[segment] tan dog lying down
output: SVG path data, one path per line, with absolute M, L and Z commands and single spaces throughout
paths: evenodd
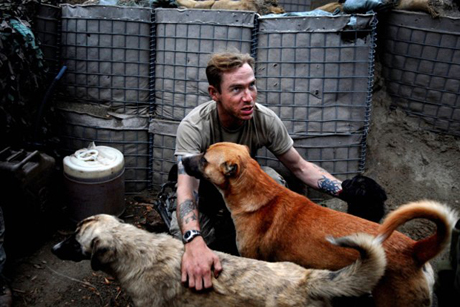
M 455 218 L 453 213 L 443 205 L 432 201 L 420 201 L 401 207 L 387 216 L 382 226 L 378 224 L 344 213 L 325 208 L 312 202 L 307 198 L 279 185 L 262 170 L 257 162 L 250 157 L 247 147 L 231 143 L 218 143 L 211 146 L 204 154 L 193 156 L 183 159 L 183 163 L 188 174 L 211 181 L 222 193 L 235 225 L 237 234 L 237 245 L 241 256 L 270 261 L 290 261 L 309 268 L 337 270 L 357 260 L 357 252 L 336 247 L 325 240 L 325 236 L 331 234 L 336 237 L 344 236 L 358 232 L 367 232 L 373 235 L 382 234 L 386 237 L 390 236 L 384 243 L 388 263 L 385 275 L 374 289 L 373 294 L 377 306 L 397 306 L 410 307 L 431 306 L 432 287 L 434 282 L 434 273 L 428 261 L 440 253 L 448 243 Z M 437 232 L 426 239 L 415 241 L 398 232 L 390 235 L 397 227 L 414 218 L 424 218 L 433 221 L 437 227 Z
M 189 0 L 177 0 L 178 6 L 193 9 L 206 9 L 229 10 L 236 10 L 253 11 L 258 13 L 261 15 L 272 14 L 280 14 L 284 13 L 284 9 L 278 5 L 278 0 L 241 0 L 237 1 L 233 0 L 207 0 L 203 1 Z
M 78 226 L 74 235 L 53 247 L 53 251 L 60 259 L 78 261 L 90 258 L 93 270 L 101 270 L 116 277 L 132 299 L 136 306 L 256 306 L 329 306 L 329 299 L 336 296 L 356 296 L 369 292 L 383 275 L 386 263 L 383 249 L 378 239 L 366 234 L 358 234 L 347 237 L 329 240 L 336 246 L 350 247 L 360 251 L 362 258 L 344 269 L 336 272 L 325 270 L 311 270 L 288 262 L 272 263 L 218 253 L 223 269 L 218 279 L 213 279 L 213 289 L 203 293 L 192 290 L 181 284 L 181 259 L 183 252 L 183 243 L 166 234 L 157 234 L 149 233 L 130 224 L 121 223 L 117 218 L 109 215 L 97 215 L 83 220 Z

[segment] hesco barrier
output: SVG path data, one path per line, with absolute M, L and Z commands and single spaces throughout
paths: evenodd
M 151 186 L 152 167 L 152 135 L 148 133 L 149 118 L 153 111 L 153 97 L 151 77 L 152 50 L 151 46 L 152 16 L 150 9 L 109 6 L 80 6 L 62 5 L 60 8 L 42 5 L 37 18 L 37 30 L 40 41 L 45 42 L 45 56 L 56 70 L 65 64 L 68 68 L 60 82 L 61 87 L 54 104 L 60 119 L 60 144 L 64 155 L 69 155 L 81 148 L 86 148 L 92 140 L 98 145 L 103 145 L 115 148 L 121 151 L 125 158 L 125 180 L 127 193 L 138 192 Z
M 233 48 L 252 54 L 256 59 L 256 73 L 260 97 L 259 102 L 268 106 L 280 116 L 294 139 L 296 148 L 307 159 L 325 168 L 336 176 L 344 178 L 363 171 L 365 162 L 365 148 L 370 116 L 374 56 L 376 19 L 373 14 L 335 16 L 331 17 L 261 17 L 253 12 L 233 11 L 161 9 L 152 10 L 143 8 L 102 6 L 79 6 L 61 5 L 54 20 L 48 19 L 50 7 L 44 6 L 38 17 L 37 30 L 40 40 L 50 35 L 46 30 L 51 22 L 57 29 L 55 43 L 45 55 L 56 63 L 56 69 L 65 64 L 69 68 L 61 82 L 60 94 L 56 96 L 55 106 L 62 118 L 62 146 L 69 154 L 88 145 L 90 141 L 119 149 L 125 155 L 127 192 L 136 192 L 148 187 L 157 188 L 166 181 L 169 170 L 174 162 L 175 135 L 178 123 L 194 107 L 209 99 L 204 71 L 211 53 Z M 282 168 L 271 154 L 261 150 L 257 157 L 261 164 L 269 164 L 277 168 Z M 56 50 L 60 51 L 57 62 Z
M 386 81 L 387 89 L 393 100 L 394 105 L 403 109 L 408 114 L 418 119 L 421 128 L 454 135 L 460 135 L 460 18 L 442 17 L 434 19 L 427 14 L 404 11 L 393 11 L 385 21 L 383 35 L 383 75 Z
M 339 177 L 345 177 L 363 171 L 365 159 L 365 143 L 370 117 L 371 95 L 373 79 L 375 20 L 373 15 L 320 17 L 306 18 L 300 17 L 260 18 L 257 49 L 257 67 L 256 71 L 260 96 L 259 101 L 267 105 L 281 118 L 295 142 L 295 147 L 303 157 L 321 166 Z M 275 157 L 263 149 L 258 156 L 259 160 L 278 169 L 281 165 Z

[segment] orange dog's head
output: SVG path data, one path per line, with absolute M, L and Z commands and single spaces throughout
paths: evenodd
M 232 178 L 237 178 L 244 168 L 247 161 L 252 160 L 247 146 L 226 142 L 212 144 L 205 153 L 186 157 L 182 160 L 186 173 L 199 179 L 203 178 L 206 179 L 215 185 L 220 188 L 224 188 Z

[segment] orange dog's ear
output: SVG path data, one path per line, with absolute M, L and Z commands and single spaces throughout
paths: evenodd
M 231 162 L 224 162 L 223 165 L 224 174 L 226 177 L 230 177 L 234 175 L 238 172 L 238 164 Z

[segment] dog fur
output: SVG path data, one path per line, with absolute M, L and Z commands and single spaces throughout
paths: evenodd
M 361 258 L 345 269 L 337 271 L 306 269 L 293 263 L 286 262 L 272 263 L 234 256 L 217 252 L 224 269 L 217 279 L 213 278 L 213 289 L 203 292 L 197 292 L 181 284 L 181 259 L 183 252 L 183 243 L 166 234 L 154 234 L 120 221 L 115 216 L 101 214 L 87 218 L 80 223 L 72 236 L 54 246 L 53 251 L 60 259 L 78 261 L 90 259 L 93 270 L 101 270 L 115 277 L 131 297 L 136 306 L 297 306 L 329 306 L 329 299 L 338 296 L 358 296 L 370 291 L 375 285 L 384 273 L 386 263 L 384 251 L 380 239 L 366 234 L 356 234 L 338 239 L 328 238 L 335 246 L 348 247 L 360 251 Z
M 238 1 L 232 0 L 207 0 L 203 1 L 189 0 L 177 0 L 178 6 L 193 9 L 206 9 L 229 10 L 236 10 L 253 11 L 259 13 L 260 15 L 273 14 L 280 14 L 284 13 L 284 9 L 278 5 L 278 0 L 242 0 Z
M 348 206 L 347 213 L 378 223 L 382 219 L 385 214 L 385 202 L 387 199 L 386 191 L 376 182 L 372 179 L 368 177 L 360 175 L 358 175 L 350 179 L 344 180 L 342 183 L 343 192 L 339 195 L 339 198 L 346 201 Z
M 308 268 L 338 270 L 356 260 L 356 252 L 337 248 L 329 244 L 324 238 L 328 234 L 338 237 L 357 232 L 365 232 L 375 235 L 380 234 L 389 238 L 383 244 L 386 252 L 388 264 L 385 274 L 373 291 L 376 306 L 409 307 L 431 306 L 432 289 L 434 282 L 434 273 L 428 261 L 434 258 L 447 246 L 456 217 L 453 211 L 436 202 L 424 200 L 405 205 L 388 215 L 382 225 L 347 214 L 326 208 L 314 203 L 307 198 L 279 185 L 262 171 L 258 163 L 251 158 L 247 147 L 231 143 L 218 143 L 213 145 L 203 154 L 184 158 L 183 163 L 187 173 L 198 178 L 204 178 L 212 182 L 222 193 L 236 228 L 238 249 L 242 256 L 269 261 L 290 261 Z M 425 218 L 435 223 L 437 227 L 436 233 L 420 241 L 415 241 L 394 230 L 399 226 L 415 218 Z

